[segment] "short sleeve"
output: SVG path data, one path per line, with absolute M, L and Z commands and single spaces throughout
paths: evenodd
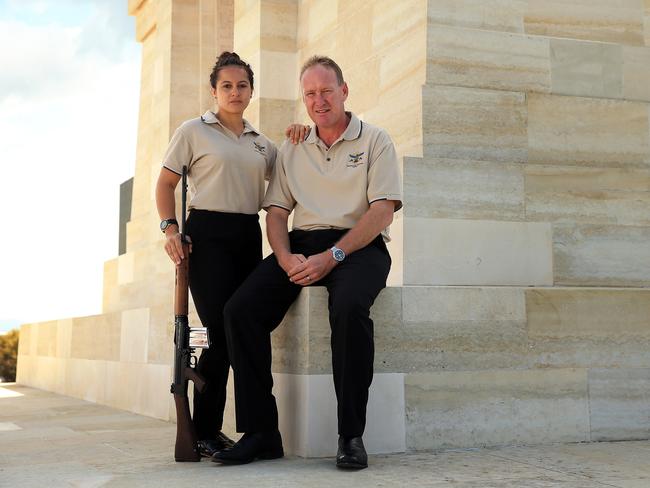
M 269 140 L 267 145 L 269 149 L 266 157 L 265 180 L 270 181 L 272 177 L 274 170 L 278 153 L 277 149 L 274 143 Z
M 371 159 L 369 162 L 367 196 L 369 203 L 383 199 L 396 201 L 395 211 L 399 210 L 402 206 L 402 199 L 401 176 L 398 160 L 394 146 L 390 138 L 385 132 L 381 131 L 372 151 Z
M 193 158 L 193 152 L 189 140 L 180 126 L 175 132 L 171 139 L 166 152 L 163 158 L 162 166 L 177 174 L 182 175 L 182 167 L 185 165 L 189 166 Z
M 285 209 L 291 212 L 295 206 L 296 202 L 290 190 L 286 173 L 282 149 L 277 154 L 272 176 L 264 199 L 262 204 L 262 208 L 266 209 L 271 206 L 277 206 Z

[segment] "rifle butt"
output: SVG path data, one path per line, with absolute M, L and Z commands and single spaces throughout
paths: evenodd
M 201 458 L 198 448 L 198 441 L 195 429 L 190 414 L 189 401 L 188 396 L 173 394 L 176 408 L 177 420 L 177 431 L 174 454 L 176 462 L 198 462 Z

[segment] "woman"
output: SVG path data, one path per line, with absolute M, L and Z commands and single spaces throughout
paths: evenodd
M 224 52 L 219 56 L 210 76 L 211 91 L 216 103 L 216 112 L 207 111 L 203 116 L 186 121 L 178 128 L 170 141 L 156 187 L 156 202 L 166 240 L 164 249 L 176 265 L 189 256 L 183 256 L 178 224 L 175 218 L 175 203 L 174 190 L 180 179 L 183 165 L 187 165 L 190 195 L 186 234 L 191 240 L 189 271 L 189 283 L 194 303 L 203 326 L 208 327 L 211 340 L 210 348 L 202 351 L 196 370 L 207 380 L 208 385 L 203 394 L 194 389 L 194 408 L 193 419 L 199 441 L 199 450 L 206 458 L 234 443 L 221 432 L 226 395 L 226 385 L 230 366 L 223 326 L 223 307 L 233 293 L 262 258 L 262 240 L 258 214 L 264 194 L 264 183 L 271 175 L 277 152 L 275 145 L 246 121 L 243 114 L 251 99 L 253 88 L 253 71 L 236 53 Z M 290 136 L 295 139 L 295 133 L 303 127 L 294 125 Z

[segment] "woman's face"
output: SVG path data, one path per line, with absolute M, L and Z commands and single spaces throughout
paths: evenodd
M 219 112 L 235 113 L 242 114 L 248 105 L 252 95 L 252 91 L 246 70 L 239 67 L 234 66 L 222 68 L 219 72 L 216 84 L 216 88 L 211 89 L 213 95 L 216 99 L 216 102 Z

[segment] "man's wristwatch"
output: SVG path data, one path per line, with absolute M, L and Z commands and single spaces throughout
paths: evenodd
M 331 249 L 333 259 L 337 261 L 337 262 L 341 262 L 345 259 L 346 255 L 344 251 L 341 249 L 335 246 L 334 245 Z
M 174 225 L 178 226 L 178 221 L 173 218 L 169 219 L 161 220 L 160 227 L 161 230 L 164 234 L 166 230 L 170 225 Z

